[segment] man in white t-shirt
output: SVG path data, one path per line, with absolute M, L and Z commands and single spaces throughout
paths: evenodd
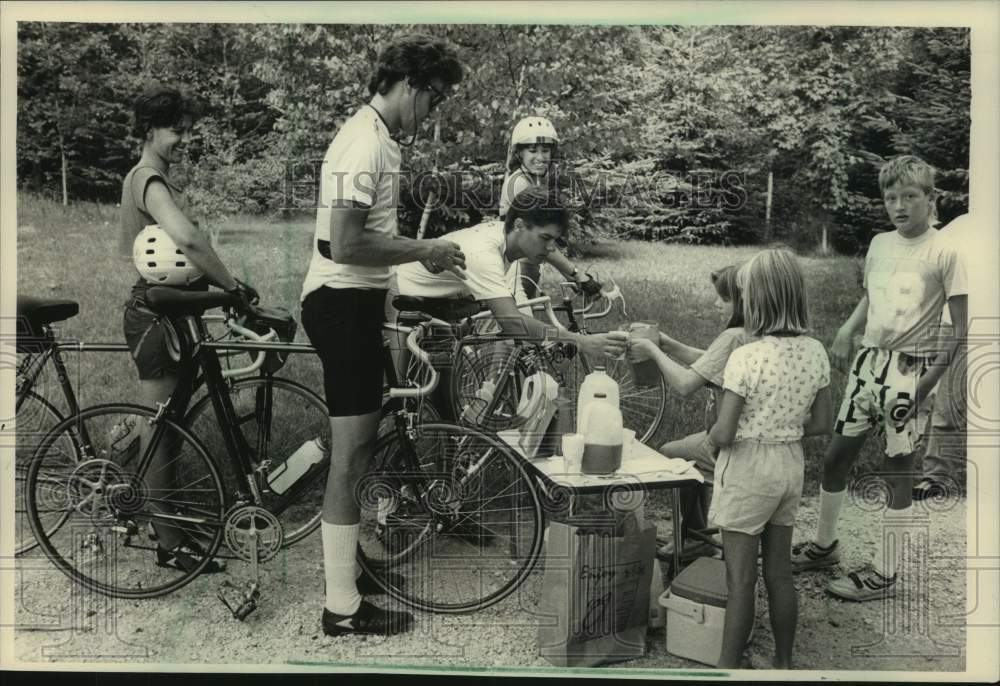
M 464 279 L 448 271 L 433 272 L 417 262 L 401 265 L 396 272 L 399 295 L 444 298 L 472 298 L 486 305 L 507 336 L 537 340 L 563 340 L 573 343 L 584 353 L 593 356 L 617 356 L 625 351 L 624 336 L 612 334 L 584 335 L 563 330 L 559 331 L 518 309 L 517 300 L 525 300 L 518 273 L 518 260 L 525 259 L 539 265 L 556 247 L 556 241 L 568 229 L 569 211 L 561 205 L 556 191 L 534 186 L 521 191 L 514 200 L 503 222 L 491 221 L 447 234 L 446 238 L 457 244 L 465 257 Z
M 398 236 L 396 215 L 400 165 L 399 134 L 407 135 L 413 143 L 420 123 L 462 77 L 461 66 L 449 43 L 418 34 L 397 38 L 382 51 L 368 88 L 373 98 L 342 126 L 324 156 L 312 257 L 302 290 L 302 325 L 321 360 L 331 429 L 331 460 L 321 522 L 326 598 L 322 621 L 323 633 L 333 636 L 349 633 L 390 635 L 408 630 L 414 618 L 409 613 L 385 610 L 363 600 L 362 595 L 382 592 L 378 584 L 366 575 L 359 575 L 355 560 L 360 528 L 360 510 L 355 498 L 357 484 L 367 470 L 375 442 L 381 406 L 383 377 L 382 326 L 391 266 L 421 259 L 435 269 L 462 270 L 464 259 L 458 245 L 446 240 L 417 241 Z

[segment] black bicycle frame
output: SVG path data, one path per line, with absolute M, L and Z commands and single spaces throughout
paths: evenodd
M 81 410 L 73 387 L 70 382 L 67 368 L 60 352 L 60 344 L 56 342 L 51 329 L 46 325 L 43 329 L 43 337 L 37 341 L 38 351 L 33 351 L 29 354 L 33 358 L 28 361 L 29 370 L 26 374 L 27 381 L 23 387 L 19 389 L 15 401 L 15 417 L 23 402 L 33 390 L 35 385 L 45 366 L 50 359 L 55 368 L 59 382 L 70 411 L 65 416 L 73 416 Z M 90 439 L 85 427 L 79 425 L 80 435 L 80 444 L 90 446 Z

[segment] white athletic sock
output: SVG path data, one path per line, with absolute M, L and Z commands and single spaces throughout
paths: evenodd
M 339 525 L 321 522 L 321 533 L 324 563 L 324 572 L 326 584 L 326 609 L 340 615 L 353 615 L 359 608 L 362 598 L 357 589 L 356 582 L 356 552 L 361 524 Z
M 913 506 L 911 505 L 905 508 L 897 510 L 887 509 L 884 514 L 882 534 L 877 542 L 873 564 L 875 571 L 882 576 L 887 578 L 891 577 L 898 571 L 902 549 L 902 542 L 912 516 Z
M 846 488 L 840 491 L 832 492 L 825 491 L 821 485 L 820 492 L 820 515 L 815 542 L 819 546 L 827 548 L 837 539 L 837 524 L 842 505 L 847 492 Z

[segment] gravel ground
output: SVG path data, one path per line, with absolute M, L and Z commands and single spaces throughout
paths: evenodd
M 21 559 L 18 564 L 15 650 L 18 661 L 37 663 L 83 662 L 94 665 L 122 663 L 139 670 L 145 665 L 217 665 L 237 669 L 253 664 L 275 665 L 497 668 L 554 669 L 536 653 L 537 605 L 542 573 L 536 572 L 511 598 L 478 614 L 454 617 L 420 614 L 414 632 L 392 638 L 324 637 L 319 623 L 323 589 L 319 535 L 314 535 L 263 566 L 264 603 L 244 624 L 233 620 L 215 596 L 219 577 L 204 575 L 168 598 L 126 602 L 81 592 L 43 558 Z M 954 499 L 915 507 L 922 515 L 915 550 L 934 551 L 929 559 L 920 553 L 903 560 L 907 583 L 892 602 L 844 603 L 823 592 L 823 584 L 835 574 L 831 569 L 797 575 L 799 618 L 795 660 L 798 669 L 851 670 L 964 671 L 965 667 L 966 500 Z M 851 568 L 871 558 L 878 535 L 879 515 L 857 502 L 847 502 L 839 529 L 844 548 L 843 568 Z M 705 669 L 703 665 L 667 654 L 663 629 L 648 634 L 646 657 L 606 667 L 610 669 Z M 765 598 L 761 595 L 757 605 L 758 627 L 749 650 L 754 665 L 766 669 L 773 646 Z M 800 537 L 815 530 L 817 498 L 806 498 L 800 511 Z M 234 580 L 249 576 L 249 566 L 231 562 L 228 574 Z M 656 494 L 650 512 L 667 512 Z M 669 521 L 656 517 L 662 532 L 669 532 Z

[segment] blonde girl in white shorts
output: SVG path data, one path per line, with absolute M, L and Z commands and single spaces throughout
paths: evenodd
M 818 340 L 804 335 L 809 326 L 803 275 L 794 255 L 786 250 L 766 250 L 759 253 L 740 269 L 737 280 L 743 295 L 744 323 L 747 333 L 760 339 L 739 347 L 729 356 L 724 375 L 724 392 L 716 421 L 709 433 L 710 441 L 721 448 L 715 469 L 715 488 L 709 515 L 710 523 L 721 528 L 726 561 L 728 594 L 720 667 L 739 668 L 753 620 L 758 550 L 762 545 L 763 573 L 768 593 L 771 623 L 775 641 L 774 668 L 791 668 L 797 613 L 797 599 L 792 578 L 791 561 L 792 532 L 803 484 L 804 460 L 800 439 L 805 435 L 829 434 L 831 424 L 830 367 L 826 351 Z

